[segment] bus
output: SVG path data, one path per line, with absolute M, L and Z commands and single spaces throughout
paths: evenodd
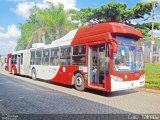
M 82 91 L 86 88 L 110 92 L 129 89 L 140 87 L 144 86 L 145 82 L 144 64 L 143 55 L 142 43 L 141 39 L 143 36 L 141 32 L 130 26 L 122 23 L 112 22 L 107 23 L 101 23 L 97 24 L 71 31 L 63 37 L 54 41 L 50 45 L 45 45 L 42 43 L 34 43 L 30 49 L 24 50 L 19 51 L 8 54 L 7 59 L 7 71 L 16 74 L 30 76 L 34 80 L 41 79 L 55 83 L 58 83 L 68 85 L 74 85 L 77 90 Z

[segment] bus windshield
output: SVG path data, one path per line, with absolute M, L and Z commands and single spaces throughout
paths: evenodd
M 123 71 L 127 72 L 126 71 L 132 72 L 130 71 L 142 71 L 144 69 L 143 54 L 142 46 L 138 43 L 139 41 L 138 39 L 125 37 L 117 36 L 118 44 L 118 53 L 114 54 L 114 67 L 115 71 L 121 72 Z

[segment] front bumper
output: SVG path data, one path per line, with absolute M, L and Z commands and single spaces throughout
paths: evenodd
M 111 91 L 118 91 L 122 90 L 131 89 L 135 88 L 142 87 L 145 85 L 145 76 L 144 78 L 139 80 L 125 81 L 121 81 L 123 82 L 115 81 L 112 77 L 111 80 Z

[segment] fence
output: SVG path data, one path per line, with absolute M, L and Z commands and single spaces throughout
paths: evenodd
M 151 41 L 149 40 L 145 40 L 144 42 L 143 40 L 144 50 L 144 59 L 145 63 L 147 63 L 151 62 L 151 58 L 152 58 L 152 62 L 155 63 L 160 63 L 160 40 L 155 40 L 155 44 L 153 46 L 153 53 L 152 55 L 151 45 Z

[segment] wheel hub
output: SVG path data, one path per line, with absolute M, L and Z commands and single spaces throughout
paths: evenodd
M 77 78 L 76 82 L 77 86 L 82 86 L 82 78 L 81 77 L 77 77 Z

